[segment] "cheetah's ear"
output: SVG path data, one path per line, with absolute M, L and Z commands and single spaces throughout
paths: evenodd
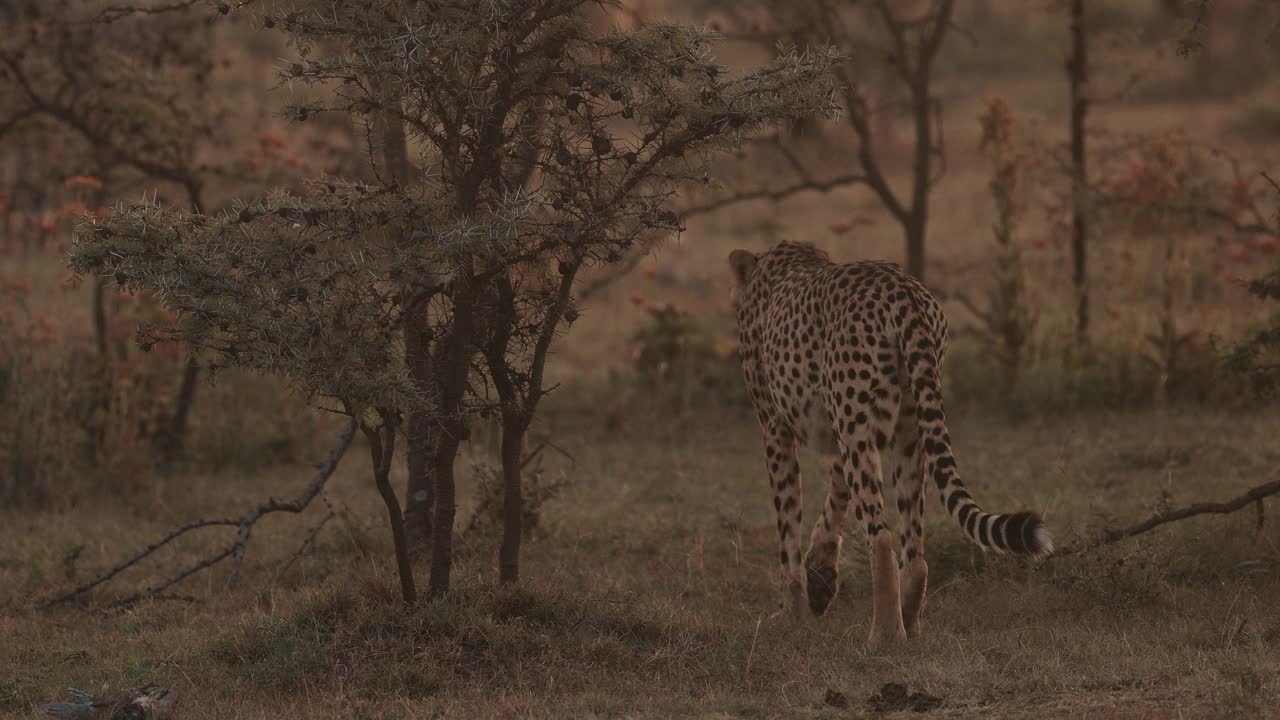
M 749 251 L 739 249 L 731 252 L 728 259 L 735 281 L 738 285 L 745 286 L 748 282 L 752 273 L 756 266 L 758 260 L 757 256 Z

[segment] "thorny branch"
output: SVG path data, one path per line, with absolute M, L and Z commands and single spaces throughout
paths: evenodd
M 304 490 L 291 500 L 283 501 L 271 498 L 246 512 L 238 518 L 201 519 L 182 525 L 91 580 L 42 602 L 39 607 L 46 608 L 72 600 L 107 582 L 188 532 L 207 527 L 220 526 L 237 527 L 237 534 L 233 541 L 163 580 L 143 590 L 112 602 L 113 607 L 130 606 L 144 599 L 164 597 L 165 591 L 192 575 L 213 566 L 230 557 L 235 557 L 232 572 L 227 581 L 228 589 L 235 586 L 252 528 L 263 516 L 280 512 L 300 514 L 317 495 L 321 493 L 353 439 L 357 425 L 354 419 L 349 422 L 324 462 L 320 463 Z
M 584 302 L 607 288 L 627 275 L 649 255 L 647 248 L 632 249 L 629 254 L 621 260 L 605 267 L 604 271 L 597 274 L 580 288 L 576 294 L 578 302 Z

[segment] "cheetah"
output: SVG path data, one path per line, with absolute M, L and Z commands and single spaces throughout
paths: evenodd
M 811 244 L 785 241 L 759 255 L 737 249 L 729 255 L 744 377 L 762 433 L 777 522 L 783 578 L 783 612 L 799 615 L 806 600 L 814 615 L 823 615 L 837 593 L 842 530 L 852 501 L 854 519 L 865 526 L 871 561 L 873 612 L 869 642 L 873 645 L 920 634 L 928 571 L 924 553 L 924 479 L 933 478 L 947 511 L 980 548 L 1041 558 L 1052 552 L 1052 538 L 1037 513 L 992 514 L 982 511 L 960 481 L 944 416 L 939 373 L 948 328 L 940 304 L 921 283 L 893 263 L 870 261 L 839 265 Z M 805 558 L 801 559 L 801 481 L 796 449 L 801 442 L 816 449 L 830 468 L 830 486 L 821 518 L 815 523 Z M 895 569 L 893 544 L 883 508 L 881 452 L 892 446 L 901 549 Z

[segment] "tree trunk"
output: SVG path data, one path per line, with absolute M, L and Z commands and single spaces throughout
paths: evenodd
M 1076 315 L 1077 343 L 1087 344 L 1089 327 L 1089 301 L 1087 277 L 1087 218 L 1088 192 L 1086 166 L 1085 125 L 1088 103 L 1084 93 L 1087 80 L 1087 50 L 1084 21 L 1084 0 L 1071 0 L 1071 31 L 1073 52 L 1068 64 L 1070 87 L 1070 120 L 1072 175 L 1072 246 L 1073 284 L 1077 300 Z
M 454 276 L 453 330 L 439 342 L 433 362 L 436 366 L 433 371 L 439 403 L 433 429 L 433 468 L 435 475 L 434 520 L 432 530 L 431 562 L 429 591 L 434 595 L 442 594 L 449 589 L 452 554 L 452 540 L 456 510 L 454 465 L 461 440 L 466 439 L 469 431 L 465 416 L 465 394 L 474 351 L 472 345 L 476 308 L 472 285 L 473 268 L 464 264 Z
M 109 323 L 107 301 L 109 291 L 107 278 L 99 275 L 94 278 L 91 301 L 91 316 L 96 348 L 98 354 L 97 381 L 94 392 L 98 395 L 94 400 L 100 420 L 92 425 L 89 437 L 89 457 L 96 459 L 106 439 L 112 401 L 114 380 L 111 367 Z M 96 208 L 104 204 L 106 196 L 104 188 L 108 187 L 110 168 L 99 162 L 96 172 L 103 185 L 88 198 L 91 207 Z
M 375 483 L 387 509 L 403 601 L 410 606 L 416 602 L 416 586 L 410 561 L 401 509 L 399 502 L 389 480 L 389 473 L 394 455 L 395 428 L 384 415 L 385 424 L 381 438 L 377 431 L 367 428 L 364 431 L 369 440 Z
M 106 301 L 108 279 L 100 275 L 95 278 L 92 300 L 92 320 L 97 350 L 102 360 L 107 363 L 109 347 L 109 332 Z M 100 160 L 97 164 L 96 173 L 102 184 L 85 198 L 91 210 L 95 210 L 107 203 L 107 189 L 112 179 L 110 176 L 112 171 L 110 166 Z
M 411 551 L 415 554 L 431 544 L 432 516 L 435 494 L 431 455 L 431 413 L 425 408 L 411 408 L 408 412 L 406 447 L 406 502 L 404 520 Z M 406 134 L 397 107 L 400 98 L 393 96 L 387 98 L 389 108 L 380 117 L 378 135 L 382 148 L 383 173 L 387 181 L 402 185 L 413 181 L 413 167 L 409 160 Z M 411 298 L 407 292 L 402 299 L 407 312 L 404 325 L 405 360 L 412 378 L 420 389 L 428 388 L 431 381 L 429 343 L 427 339 L 425 307 L 410 309 Z
M 921 208 L 904 222 L 904 228 L 906 239 L 906 263 L 908 273 L 923 283 L 925 275 L 925 252 L 926 218 L 923 207 Z
M 411 180 L 411 166 L 409 162 L 406 136 L 399 111 L 389 110 L 382 114 L 380 139 L 382 143 L 382 153 L 386 178 L 390 182 L 405 184 Z M 388 99 L 388 104 L 395 105 L 399 103 L 399 97 Z
M 199 366 L 194 357 L 189 357 L 185 366 L 168 427 L 162 431 L 161 444 L 162 452 L 170 459 L 176 456 L 182 449 L 189 417 L 195 400 L 199 378 Z
M 182 449 L 190 413 L 195 401 L 199 376 L 199 365 L 194 357 L 189 357 L 183 372 L 172 413 L 166 428 L 160 431 L 161 452 L 169 459 L 174 458 Z M 189 180 L 186 184 L 188 199 L 193 211 L 198 213 L 204 211 L 201 184 L 195 180 Z
M 412 408 L 408 413 L 406 458 L 407 480 L 405 522 L 414 554 L 430 546 L 432 537 L 432 516 L 436 494 L 434 484 L 436 479 L 432 471 L 431 452 L 431 429 L 435 421 L 426 408 Z M 418 387 L 429 387 L 431 380 L 430 364 L 431 360 L 425 332 L 424 309 L 419 309 L 406 316 L 404 330 L 406 362 L 411 376 Z
M 97 350 L 104 363 L 107 357 L 109 340 L 108 333 L 106 303 L 106 291 L 107 279 L 102 276 L 96 276 L 94 284 L 92 298 L 92 319 Z
M 500 581 L 506 583 L 517 581 L 519 575 L 519 556 L 523 530 L 522 525 L 523 514 L 522 497 L 522 467 L 525 435 L 528 423 L 516 413 L 504 413 L 501 448 L 504 494 L 503 535 L 499 558 Z
M 433 532 L 431 540 L 431 560 L 429 582 L 429 592 L 433 595 L 443 594 L 449 590 L 452 556 L 452 538 L 456 509 L 454 466 L 459 446 L 458 438 L 449 433 L 443 432 L 435 444 L 434 463 L 435 487 Z

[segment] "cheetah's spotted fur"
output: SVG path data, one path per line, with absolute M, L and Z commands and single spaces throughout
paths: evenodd
M 784 602 L 795 613 L 806 600 L 814 614 L 823 614 L 838 590 L 838 560 L 844 522 L 852 500 L 854 517 L 865 529 L 870 547 L 873 590 L 872 643 L 918 633 L 927 580 L 924 552 L 924 478 L 933 478 L 945 507 L 972 541 L 985 549 L 1043 557 L 1052 551 L 1052 539 L 1036 513 L 992 514 L 982 511 L 961 483 L 944 417 L 939 371 L 947 334 L 946 320 L 937 301 L 922 284 L 895 265 L 883 262 L 833 263 L 825 253 L 808 244 L 785 242 L 758 256 L 740 249 L 730 255 L 744 375 L 761 428 L 777 517 L 786 592 Z M 803 561 L 800 554 L 801 486 L 796 444 L 809 442 L 823 453 L 831 467 L 830 491 Z M 892 544 L 883 509 L 880 451 L 893 446 L 901 551 L 895 570 Z

